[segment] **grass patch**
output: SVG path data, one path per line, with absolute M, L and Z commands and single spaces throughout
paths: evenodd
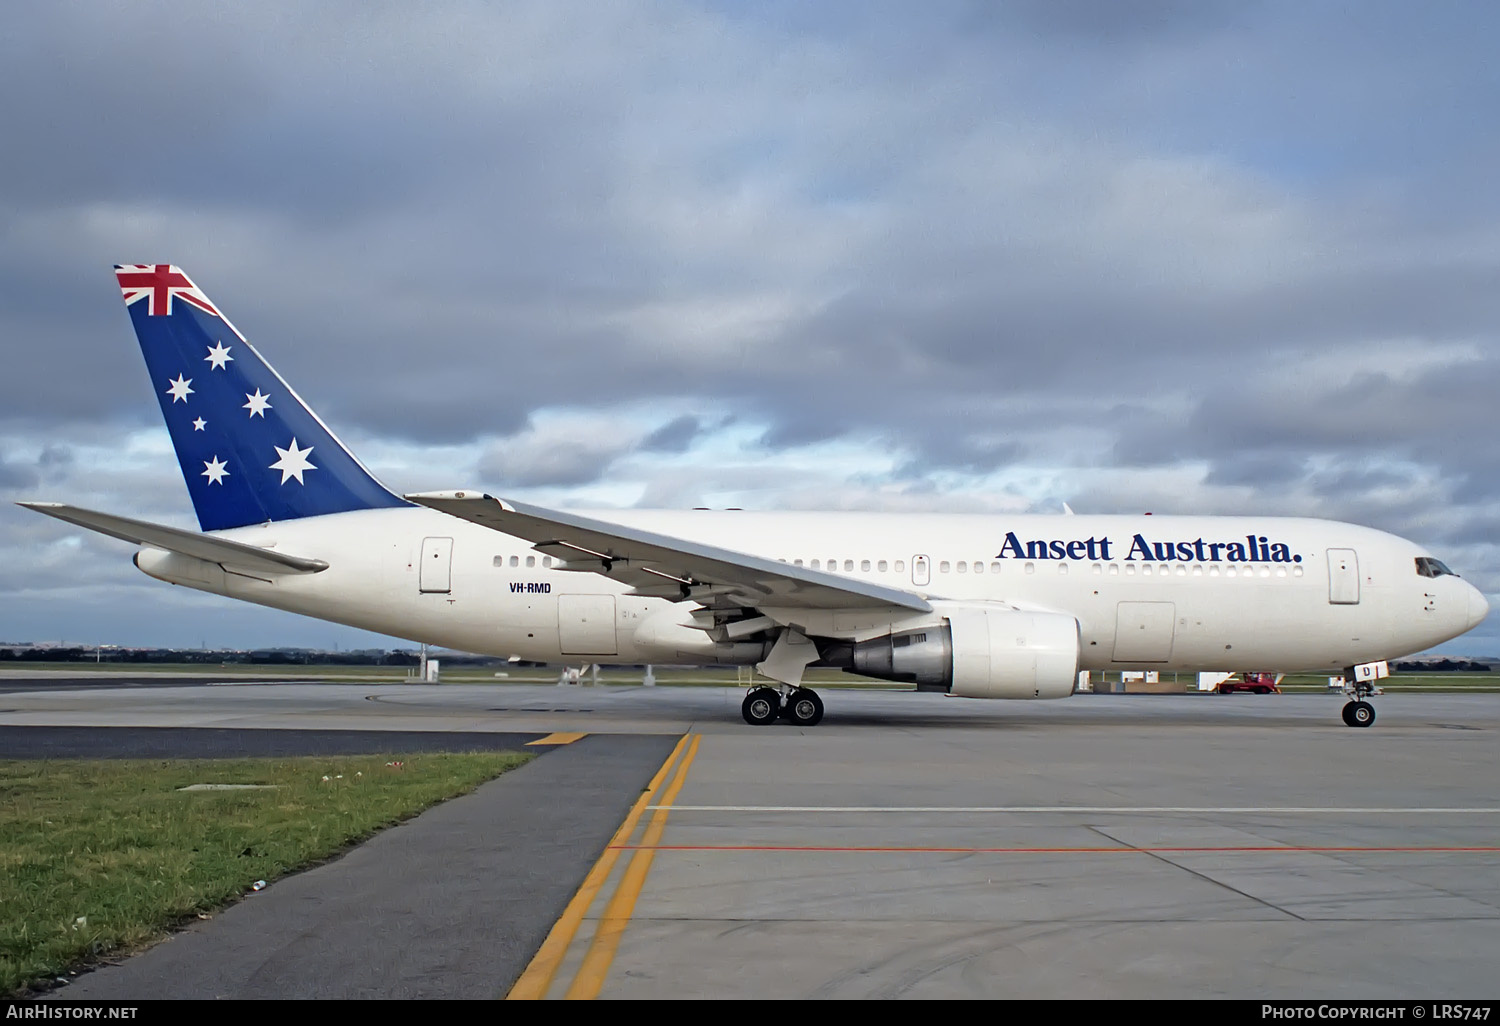
M 257 880 L 270 881 L 333 855 L 374 833 L 530 760 L 531 753 L 493 752 L 461 754 L 437 753 L 223 760 L 50 760 L 0 761 L 0 995 L 55 977 L 74 966 L 143 947 L 187 919 L 216 910 L 247 892 Z M 176 789 L 198 783 L 249 783 L 275 786 L 267 789 L 183 792 Z

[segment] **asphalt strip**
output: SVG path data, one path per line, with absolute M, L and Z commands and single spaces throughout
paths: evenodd
M 592 735 L 574 742 L 371 839 L 339 859 L 280 881 L 130 959 L 89 973 L 43 999 L 136 1000 L 163 998 L 490 998 L 504 996 L 532 957 L 627 813 L 679 739 L 674 736 Z

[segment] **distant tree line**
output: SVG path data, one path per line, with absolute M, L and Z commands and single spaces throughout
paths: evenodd
M 1489 664 L 1473 660 L 1443 658 L 1432 661 L 1401 661 L 1390 663 L 1394 670 L 1405 672 L 1447 672 L 1452 671 L 1475 672 L 1491 672 L 1492 668 Z
M 29 648 L 0 648 L 0 662 L 104 662 L 134 664 L 184 663 L 193 664 L 304 665 L 368 665 L 414 667 L 421 663 L 418 652 L 400 650 L 384 650 L 333 651 L 293 649 L 233 650 L 125 649 L 102 649 L 77 647 Z M 447 666 L 480 666 L 503 665 L 506 661 L 495 657 L 444 652 L 435 655 Z

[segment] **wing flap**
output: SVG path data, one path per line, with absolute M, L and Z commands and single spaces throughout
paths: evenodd
M 326 561 L 295 556 L 227 539 L 58 503 L 21 502 L 17 505 L 102 534 L 139 545 L 149 545 L 230 568 L 273 574 L 306 574 L 319 572 L 328 568 Z
M 765 605 L 827 609 L 886 607 L 929 613 L 931 605 L 915 593 L 787 564 L 763 557 L 564 512 L 498 498 L 477 491 L 416 493 L 406 499 L 532 543 L 534 548 L 563 559 L 568 570 L 589 570 L 631 585 L 642 594 L 677 594 L 682 597 L 726 599 L 747 606 Z

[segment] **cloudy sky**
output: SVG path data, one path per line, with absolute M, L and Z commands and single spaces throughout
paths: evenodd
M 1322 516 L 1364 523 L 1417 539 L 1492 596 L 1500 592 L 1500 447 L 1492 441 L 1500 382 L 1500 62 L 1493 57 L 1500 10 L 1487 3 L 1173 1 L 542 3 L 477 4 L 32 4 L 7 13 L 0 49 L 0 499 L 50 499 L 196 527 L 110 267 L 119 261 L 179 263 L 379 475 L 398 491 L 477 486 L 549 505 L 1044 511 L 1255 513 Z M 6 504 L 0 511 L 0 639 L 184 645 L 381 644 L 375 636 L 163 586 L 135 571 L 129 549 Z M 1447 647 L 1451 652 L 1500 653 L 1500 620 Z

